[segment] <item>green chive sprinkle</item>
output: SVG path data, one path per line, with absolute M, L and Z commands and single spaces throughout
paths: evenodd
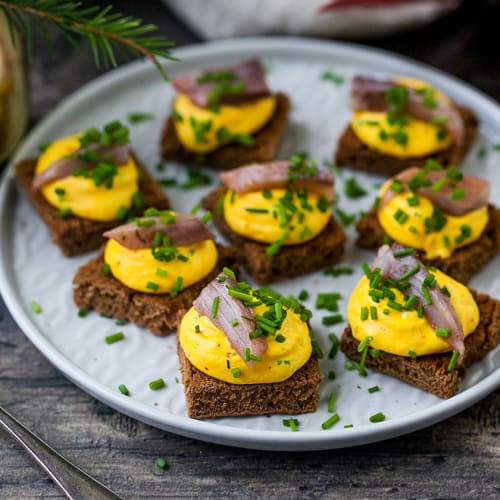
M 336 374 L 335 372 L 330 370 L 328 373 L 328 379 L 330 380 L 334 380 L 336 378 Z
M 167 272 L 167 271 L 163 269 L 157 268 L 155 274 L 160 277 L 166 277 L 168 273 Z
M 394 217 L 394 219 L 400 224 L 404 224 L 408 218 L 408 214 L 402 210 L 400 209 L 399 209 L 395 212 Z
M 322 428 L 325 430 L 329 429 L 336 423 L 340 420 L 340 416 L 338 414 L 334 414 L 324 422 L 322 424 Z
M 121 221 L 125 219 L 128 213 L 128 208 L 125 206 L 120 206 L 120 207 L 115 215 L 115 219 Z
M 436 328 L 435 332 L 437 337 L 445 338 L 449 337 L 451 334 L 451 329 L 449 328 Z
M 290 428 L 292 432 L 296 432 L 300 423 L 298 420 L 299 419 L 292 418 L 288 418 L 290 419 L 283 419 L 282 421 L 283 425 Z
M 344 425 L 344 428 L 352 428 L 354 427 L 353 424 L 348 424 Z
M 105 337 L 105 340 L 106 344 L 112 344 L 119 341 L 123 340 L 125 337 L 123 332 L 118 332 L 116 333 Z
M 372 275 L 372 272 L 369 266 L 366 262 L 363 262 L 361 266 L 364 273 L 368 279 L 370 279 Z
M 219 296 L 216 296 L 213 300 L 211 311 L 211 316 L 212 318 L 216 318 L 218 310 L 220 298 Z
M 311 344 L 312 349 L 317 359 L 322 359 L 324 355 L 316 339 L 315 340 L 314 332 L 310 329 L 309 333 Z
M 117 320 L 115 323 L 116 326 L 123 326 L 127 324 L 128 322 L 125 320 Z
M 425 301 L 427 305 L 432 305 L 432 300 L 427 286 L 426 285 L 422 285 L 422 292 L 424 296 Z
M 457 188 L 452 191 L 452 200 L 460 200 L 464 198 L 465 196 L 465 189 L 463 188 Z
M 42 309 L 38 302 L 34 301 L 30 301 L 29 305 L 30 305 L 31 310 L 36 314 L 40 314 L 42 311 Z
M 146 288 L 152 290 L 152 291 L 156 291 L 158 290 L 160 285 L 159 284 L 154 282 L 148 281 L 146 285 Z
M 250 361 L 250 349 L 249 347 L 245 347 L 243 353 L 243 360 L 246 362 Z
M 156 459 L 155 463 L 158 468 L 163 469 L 164 469 L 168 468 L 168 464 L 165 459 L 164 459 L 160 457 Z
M 302 301 L 308 300 L 309 296 L 309 292 L 306 290 L 301 290 L 298 296 L 298 299 Z
M 344 321 L 343 315 L 337 314 L 336 315 L 326 316 L 322 318 L 322 324 L 328 326 L 335 325 L 340 323 Z
M 369 315 L 368 307 L 364 306 L 361 307 L 360 315 L 360 319 L 363 321 L 367 320 Z
M 238 326 L 239 322 L 237 319 L 232 319 L 231 321 L 231 325 L 234 327 Z
M 404 305 L 404 309 L 407 310 L 412 310 L 417 302 L 418 300 L 418 296 L 414 295 L 411 295 L 407 300 Z
M 250 213 L 262 214 L 266 214 L 270 212 L 269 211 L 268 209 L 258 208 L 254 208 L 248 207 L 244 210 Z
M 443 187 L 446 182 L 446 177 L 443 177 L 437 181 L 431 188 L 432 192 L 437 193 Z
M 231 372 L 234 378 L 240 378 L 241 376 L 241 371 L 237 368 L 235 367 L 231 369 Z
M 195 333 L 201 333 L 201 329 L 199 325 L 197 323 L 194 328 Z
M 338 338 L 335 334 L 331 333 L 332 334 L 328 334 L 328 337 L 332 343 L 332 346 L 328 354 L 328 358 L 330 359 L 334 359 L 338 351 L 338 349 L 340 342 Z
M 78 311 L 77 315 L 82 318 L 86 316 L 87 316 L 88 312 L 89 311 L 85 308 L 80 308 Z
M 392 300 L 388 300 L 387 303 L 388 307 L 389 307 L 396 310 L 401 311 L 403 310 L 403 305 L 400 304 Z
M 224 267 L 223 269 L 223 273 L 228 277 L 234 280 L 236 280 L 236 278 L 235 274 L 230 268 Z
M 406 279 L 410 277 L 416 273 L 420 270 L 420 266 L 419 264 L 415 264 L 414 266 L 407 271 L 401 276 L 400 281 L 406 280 Z
M 357 349 L 358 352 L 362 352 L 362 351 L 366 350 L 369 345 L 369 344 L 373 339 L 373 337 L 371 336 L 365 336 L 360 342 Z
M 378 318 L 377 312 L 377 308 L 374 306 L 370 306 L 370 316 L 371 320 L 377 320 Z
M 118 387 L 119 390 L 123 395 L 128 396 L 130 395 L 128 388 L 123 384 L 120 384 Z
M 109 264 L 105 263 L 103 263 L 102 268 L 102 272 L 104 276 L 110 276 L 111 274 L 111 269 Z
M 415 351 L 411 350 L 408 353 L 409 357 L 413 358 L 411 359 L 416 359 L 417 356 L 416 355 Z
M 368 387 L 368 392 L 371 393 L 377 392 L 381 390 L 380 389 L 378 385 L 374 386 L 373 386 L 369 388 Z
M 383 413 L 379 412 L 369 417 L 370 422 L 375 423 L 384 421 L 386 417 L 385 416 Z
M 149 387 L 150 389 L 155 391 L 163 388 L 166 387 L 166 384 L 163 378 L 159 378 L 159 379 L 154 380 L 149 383 Z
M 336 398 L 336 394 L 332 392 L 329 397 L 328 404 L 328 411 L 329 413 L 333 413 L 335 406 Z
M 460 355 L 458 351 L 454 351 L 447 367 L 447 372 L 450 372 L 454 370 L 456 366 L 459 356 Z

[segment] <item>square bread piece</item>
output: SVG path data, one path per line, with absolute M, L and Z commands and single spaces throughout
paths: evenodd
M 187 358 L 181 346 L 177 346 L 188 414 L 192 418 L 200 419 L 222 417 L 252 416 L 278 414 L 302 414 L 316 411 L 319 398 L 318 386 L 322 379 L 317 359 L 312 355 L 308 362 L 288 379 L 282 382 L 259 384 L 233 384 L 210 377 L 193 366 Z
M 229 169 L 239 166 L 256 162 L 260 163 L 274 160 L 288 117 L 290 106 L 289 98 L 284 93 L 276 93 L 277 103 L 276 109 L 270 121 L 260 130 L 253 135 L 254 144 L 250 147 L 232 143 L 221 147 L 209 153 L 200 155 L 186 150 L 180 142 L 176 133 L 172 116 L 168 118 L 163 130 L 160 147 L 163 159 L 188 163 L 196 162 L 208 166 L 224 169 Z
M 238 251 L 240 263 L 244 266 L 257 283 L 262 284 L 298 276 L 321 269 L 339 262 L 344 254 L 345 233 L 332 216 L 325 229 L 313 239 L 298 245 L 283 246 L 278 254 L 272 257 L 266 256 L 266 249 L 270 244 L 258 242 L 240 235 L 232 231 L 222 215 L 218 214 L 217 205 L 218 199 L 226 193 L 226 188 L 219 188 L 209 193 L 202 201 L 202 206 L 206 209 L 211 211 L 214 224 L 224 237 L 228 239 Z
M 122 223 L 121 221 L 97 221 L 85 219 L 70 215 L 63 218 L 59 216 L 58 209 L 49 204 L 40 191 L 34 191 L 31 187 L 37 162 L 37 159 L 26 159 L 16 165 L 16 176 L 19 183 L 27 195 L 30 202 L 47 226 L 53 241 L 61 250 L 64 255 L 68 257 L 79 255 L 97 249 L 105 242 L 102 233 Z M 137 157 L 132 153 L 140 174 L 139 188 L 144 200 L 144 208 L 153 207 L 163 210 L 170 208 L 170 203 L 162 188 L 157 184 Z M 134 215 L 141 215 L 143 209 L 134 211 Z
M 479 272 L 482 268 L 500 252 L 500 209 L 489 204 L 489 221 L 479 239 L 455 250 L 451 256 L 445 259 L 441 258 L 427 259 L 421 253 L 420 258 L 425 265 L 436 267 L 461 283 L 467 284 L 473 276 Z M 358 235 L 356 242 L 358 247 L 376 250 L 384 244 L 385 233 L 378 220 L 376 212 L 373 208 L 363 216 L 356 224 Z
M 79 268 L 73 280 L 74 287 L 73 294 L 74 303 L 80 308 L 91 309 L 110 317 L 131 322 L 150 331 L 157 336 L 164 336 L 172 332 L 177 328 L 179 320 L 191 306 L 194 299 L 200 294 L 201 290 L 221 272 L 225 266 L 237 271 L 236 255 L 233 249 L 217 245 L 218 253 L 218 261 L 213 271 L 202 280 L 184 289 L 175 297 L 165 294 L 152 294 L 140 292 L 129 288 L 111 276 L 104 276 L 103 271 L 103 251 Z
M 443 398 L 450 398 L 458 392 L 460 382 L 465 378 L 467 368 L 475 362 L 480 360 L 500 343 L 500 302 L 484 294 L 471 290 L 473 296 L 478 305 L 480 314 L 480 321 L 476 330 L 465 339 L 465 356 L 463 365 L 448 372 L 447 367 L 451 357 L 451 352 L 438 354 L 422 356 L 415 358 L 405 357 L 383 352 L 373 359 L 369 354 L 366 359 L 366 366 Z M 359 343 L 352 335 L 350 326 L 348 326 L 343 333 L 340 344 L 341 351 L 354 361 L 360 361 L 362 355 L 357 350 Z
M 464 107 L 457 107 L 465 123 L 465 139 L 461 146 L 452 145 L 446 150 L 422 157 L 402 159 L 377 152 L 365 145 L 355 134 L 349 124 L 339 139 L 334 160 L 335 164 L 341 167 L 389 176 L 393 176 L 410 167 L 424 165 L 429 158 L 434 159 L 444 166 L 455 165 L 459 166 L 469 150 L 477 135 L 479 123 L 478 118 L 472 110 Z

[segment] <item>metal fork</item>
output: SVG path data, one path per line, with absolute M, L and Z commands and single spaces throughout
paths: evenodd
M 0 426 L 18 442 L 50 477 L 69 499 L 80 500 L 94 499 L 99 500 L 110 499 L 122 499 L 104 485 L 73 464 L 61 455 L 0 406 Z

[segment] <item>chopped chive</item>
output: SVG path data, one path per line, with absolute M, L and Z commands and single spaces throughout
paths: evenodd
M 231 372 L 234 378 L 239 378 L 241 377 L 241 373 L 240 369 L 239 369 L 235 367 L 233 368 L 231 368 Z
M 407 310 L 412 310 L 417 302 L 418 300 L 418 296 L 414 295 L 410 295 L 404 305 L 404 309 Z
M 128 396 L 130 395 L 128 388 L 123 384 L 120 384 L 118 387 L 119 390 L 123 395 Z
M 329 397 L 328 404 L 328 411 L 329 413 L 333 413 L 335 405 L 336 399 L 336 394 L 332 392 Z
M 236 280 L 236 278 L 235 274 L 231 269 L 227 267 L 223 267 L 223 274 L 224 274 L 228 277 L 234 280 Z
M 164 469 L 168 468 L 168 464 L 165 459 L 164 459 L 160 457 L 156 459 L 155 463 L 158 468 L 163 469 Z
M 306 290 L 301 290 L 298 296 L 298 299 L 302 301 L 308 300 L 309 296 L 309 292 Z
M 286 341 L 286 337 L 281 334 L 279 334 L 275 336 L 275 341 L 279 343 L 282 343 Z
M 221 297 L 217 296 L 215 297 L 214 297 L 211 310 L 211 317 L 216 319 L 218 310 L 220 298 Z
M 279 239 L 270 245 L 266 248 L 265 252 L 268 257 L 272 257 L 279 253 L 279 252 L 281 248 L 288 236 L 288 232 L 286 232 L 282 234 L 282 235 Z
M 340 416 L 338 414 L 334 414 L 324 422 L 322 424 L 322 428 L 325 430 L 329 429 L 336 423 L 340 420 Z
M 244 210 L 250 213 L 256 213 L 265 214 L 269 213 L 269 211 L 268 209 L 260 208 L 256 208 L 248 207 Z
M 122 205 L 118 210 L 115 216 L 115 219 L 121 221 L 125 219 L 128 213 L 128 209 L 127 207 Z
M 390 188 L 393 192 L 400 194 L 404 192 L 405 188 L 402 181 L 400 179 L 396 179 L 391 183 Z
M 419 198 L 415 195 L 414 195 L 407 198 L 407 202 L 408 206 L 412 207 L 417 206 L 420 204 Z
M 62 218 L 64 218 L 72 214 L 72 212 L 71 208 L 67 207 L 69 208 L 59 209 L 58 212 L 58 216 Z
M 336 315 L 332 315 L 323 317 L 322 320 L 322 324 L 328 326 L 330 326 L 338 324 L 344 321 L 343 315 L 337 314 Z
M 245 347 L 243 351 L 243 360 L 246 362 L 250 361 L 250 349 L 249 347 Z
M 403 310 L 403 305 L 392 300 L 388 300 L 387 303 L 388 307 L 389 307 L 396 310 L 401 311 Z
M 123 340 L 125 337 L 124 333 L 122 332 L 118 332 L 116 333 L 105 337 L 105 340 L 106 344 L 112 344 L 119 341 Z
M 450 336 L 451 334 L 451 329 L 449 328 L 436 328 L 435 331 L 436 336 L 443 338 L 446 338 Z
M 152 290 L 152 291 L 156 291 L 158 290 L 160 286 L 159 284 L 154 282 L 148 281 L 146 285 L 146 288 Z
M 153 119 L 155 115 L 153 113 L 141 112 L 130 112 L 127 116 L 128 121 L 133 124 L 140 123 L 146 121 L 152 120 Z
M 449 290 L 446 286 L 446 285 L 441 288 L 441 289 L 444 294 L 449 298 L 451 297 L 451 294 Z
M 411 359 L 416 359 L 417 356 L 416 355 L 415 351 L 411 350 L 409 350 L 408 353 L 409 357 L 413 358 Z
M 374 210 L 377 210 L 379 207 L 381 202 L 381 198 L 378 196 L 375 197 L 375 198 L 372 206 Z
M 344 428 L 352 428 L 354 427 L 353 424 L 348 424 L 344 425 Z
M 452 200 L 460 200 L 464 198 L 465 196 L 465 189 L 463 188 L 457 188 L 452 190 Z
M 201 329 L 199 325 L 200 324 L 196 324 L 194 328 L 195 333 L 201 333 Z
M 345 79 L 344 77 L 333 73 L 330 71 L 326 71 L 321 75 L 321 79 L 325 81 L 329 81 L 335 84 L 336 85 L 340 85 L 344 83 Z
M 373 337 L 371 336 L 365 336 L 360 342 L 357 349 L 358 352 L 362 352 L 362 351 L 366 350 L 369 345 L 369 344 L 373 339 Z
M 369 417 L 370 422 L 375 423 L 381 422 L 385 420 L 386 417 L 385 416 L 383 413 L 379 412 Z
M 312 349 L 317 359 L 322 359 L 324 355 L 316 339 L 312 330 L 310 330 L 309 333 L 311 344 Z
M 111 268 L 109 264 L 107 263 L 103 263 L 102 268 L 102 274 L 105 276 L 110 276 L 111 274 Z
M 364 273 L 368 279 L 370 279 L 372 275 L 372 272 L 369 266 L 366 262 L 363 262 L 361 266 Z
M 40 314 L 42 311 L 42 309 L 38 302 L 31 300 L 29 304 L 32 311 L 36 314 Z
M 432 192 L 437 193 L 443 187 L 446 182 L 446 177 L 443 177 L 437 181 L 431 188 Z
M 447 367 L 447 372 L 450 372 L 454 370 L 456 366 L 459 356 L 460 355 L 458 351 L 454 351 Z
M 330 380 L 334 380 L 336 377 L 336 373 L 333 371 L 331 369 L 328 373 L 328 379 Z
M 377 312 L 377 308 L 374 306 L 370 306 L 370 319 L 373 320 L 377 320 L 378 318 Z
M 420 270 L 420 266 L 419 264 L 415 264 L 414 266 L 407 271 L 401 276 L 400 281 L 403 281 L 410 277 L 416 273 Z
M 423 316 L 423 306 L 420 302 L 417 307 L 417 314 L 419 318 L 422 318 Z
M 201 218 L 200 220 L 205 224 L 211 220 L 212 218 L 212 213 L 209 211 L 207 211 Z
M 273 195 L 272 194 L 270 190 L 266 189 L 264 189 L 261 193 L 264 199 L 271 199 Z
M 399 224 L 403 224 L 407 221 L 408 217 L 408 214 L 402 210 L 400 209 L 399 209 L 395 212 L 394 217 L 394 218 Z
M 446 248 L 449 248 L 450 244 L 450 240 L 448 235 L 443 235 L 443 243 Z
M 239 321 L 236 319 L 232 319 L 231 321 L 231 325 L 234 327 L 238 326 L 239 325 Z
M 332 343 L 332 346 L 328 354 L 328 358 L 330 359 L 334 359 L 338 351 L 338 349 L 340 342 L 338 338 L 335 334 L 331 333 L 332 334 L 328 334 L 328 337 Z
M 125 320 L 117 320 L 115 323 L 116 326 L 123 326 L 129 323 Z
M 369 351 L 370 357 L 375 358 L 379 356 L 380 354 L 380 350 L 378 349 L 372 348 L 371 347 Z
M 373 386 L 369 388 L 368 387 L 368 392 L 370 393 L 374 393 L 380 391 L 380 389 L 378 385 L 374 386 Z
M 79 308 L 77 315 L 82 318 L 88 315 L 88 309 L 84 308 Z
M 360 315 L 360 319 L 363 321 L 367 320 L 369 315 L 368 307 L 364 306 L 361 306 Z
M 152 390 L 158 390 L 163 388 L 166 387 L 166 384 L 163 378 L 159 378 L 159 379 L 154 380 L 149 383 L 149 388 Z
M 282 421 L 283 425 L 290 428 L 292 432 L 296 432 L 300 423 L 298 420 L 299 419 L 292 418 L 288 418 L 290 419 L 283 419 Z
M 168 273 L 167 272 L 167 271 L 163 269 L 157 268 L 155 274 L 160 277 L 166 277 Z
M 424 284 L 421 289 L 424 296 L 424 299 L 427 305 L 432 305 L 432 300 L 427 286 Z

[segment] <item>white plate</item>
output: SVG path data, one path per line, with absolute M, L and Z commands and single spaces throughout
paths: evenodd
M 371 373 L 365 379 L 343 369 L 345 358 L 340 353 L 333 362 L 326 357 L 320 362 L 324 374 L 334 369 L 337 379 L 323 381 L 320 388 L 321 398 L 317 413 L 299 416 L 299 432 L 292 432 L 282 424 L 282 416 L 195 421 L 186 416 L 182 385 L 175 380 L 179 377 L 174 335 L 158 338 L 132 325 L 117 327 L 114 321 L 93 313 L 82 320 L 72 302 L 72 278 L 77 267 L 87 261 L 89 256 L 67 259 L 52 245 L 46 229 L 15 185 L 12 166 L 20 159 L 35 155 L 39 144 L 116 118 L 124 120 L 130 111 L 155 112 L 155 120 L 131 126 L 134 149 L 152 170 L 158 159 L 159 132 L 173 96 L 172 86 L 162 81 L 154 68 L 144 63 L 134 63 L 111 72 L 85 86 L 61 104 L 33 130 L 6 171 L 0 190 L 0 232 L 1 236 L 0 287 L 8 307 L 21 328 L 42 353 L 79 387 L 118 410 L 157 427 L 179 434 L 212 442 L 250 448 L 276 450 L 308 450 L 344 447 L 385 439 L 415 430 L 444 419 L 471 405 L 495 389 L 500 381 L 500 348 L 471 369 L 459 393 L 449 400 L 443 400 L 383 375 Z M 291 118 L 280 153 L 281 157 L 307 149 L 317 161 L 331 158 L 338 137 L 348 120 L 347 98 L 350 77 L 358 72 L 375 75 L 407 74 L 422 78 L 443 89 L 454 99 L 475 109 L 481 119 L 481 135 L 464 168 L 492 180 L 493 199 L 499 200 L 500 176 L 496 164 L 500 158 L 491 148 L 484 158 L 477 160 L 477 149 L 500 140 L 500 109 L 493 101 L 463 83 L 425 66 L 378 51 L 344 44 L 296 39 L 262 38 L 225 41 L 182 48 L 175 52 L 182 62 L 167 64 L 171 75 L 195 68 L 224 63 L 252 56 L 259 56 L 270 66 L 269 79 L 271 87 L 289 93 L 293 104 Z M 340 291 L 344 297 L 340 304 L 343 313 L 351 289 L 360 276 L 359 264 L 373 255 L 354 248 L 352 227 L 345 264 L 356 268 L 355 275 L 336 278 L 326 277 L 320 272 L 276 285 L 284 294 L 297 293 L 302 289 L 321 291 Z M 473 286 L 500 299 L 500 282 L 489 279 L 500 270 L 500 262 L 497 258 L 473 282 Z M 369 190 L 371 195 L 354 202 L 341 197 L 341 207 L 350 213 L 370 206 L 378 178 L 356 173 L 357 180 Z M 175 210 L 190 210 L 206 189 L 190 191 L 167 189 Z M 322 312 L 316 312 L 312 325 L 324 352 L 329 350 L 328 332 L 342 333 L 342 324 L 329 329 L 321 325 Z M 328 431 L 322 430 L 321 423 L 328 418 L 327 401 L 331 391 L 337 394 L 336 410 L 342 419 Z M 332 71 L 346 77 L 345 84 L 338 86 L 319 78 L 324 71 Z M 119 330 L 125 331 L 126 340 L 110 345 L 104 343 L 104 336 Z M 153 392 L 147 382 L 160 377 L 167 381 L 168 388 Z M 184 177 L 185 173 L 181 166 L 169 165 L 164 175 Z M 369 416 L 381 411 L 387 416 L 386 421 L 375 424 L 369 423 Z M 36 316 L 28 306 L 31 300 L 37 301 L 44 310 Z M 122 382 L 130 389 L 131 397 L 124 397 L 116 388 Z M 367 388 L 379 384 L 381 391 L 369 395 Z M 312 296 L 307 305 L 314 305 Z

